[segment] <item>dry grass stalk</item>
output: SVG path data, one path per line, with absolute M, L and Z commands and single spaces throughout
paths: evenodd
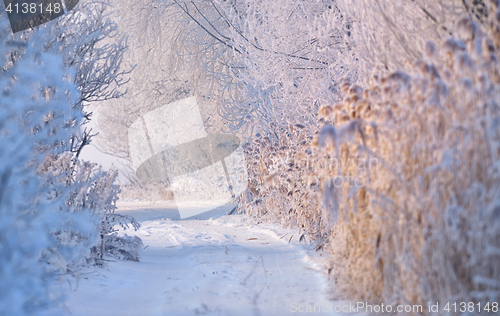
M 456 26 L 464 39 L 449 38 L 439 47 L 430 42 L 426 45 L 426 57 L 414 64 L 410 73 L 399 71 L 384 76 L 372 75 L 366 87 L 344 83 L 341 88 L 345 96 L 340 104 L 321 107 L 317 130 L 293 128 L 279 131 L 279 142 L 263 137 L 245 145 L 251 186 L 244 202 L 247 212 L 260 220 L 271 220 L 299 228 L 329 247 L 333 276 L 339 290 L 350 298 L 385 304 L 420 304 L 427 306 L 427 302 L 494 302 L 500 299 L 500 133 L 500 104 L 499 45 L 500 11 L 490 15 L 489 29 L 486 34 L 468 18 L 461 19 Z

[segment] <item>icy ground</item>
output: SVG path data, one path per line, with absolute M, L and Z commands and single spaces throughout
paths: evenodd
M 65 304 L 66 315 L 121 315 L 145 316 L 168 315 L 277 315 L 315 314 L 311 313 L 292 313 L 295 307 L 313 305 L 330 304 L 327 275 L 320 253 L 309 249 L 304 242 L 299 243 L 299 236 L 296 230 L 284 229 L 277 225 L 262 224 L 255 225 L 243 215 L 225 215 L 209 214 L 211 219 L 179 220 L 174 204 L 142 204 L 135 202 L 124 202 L 119 205 L 119 213 L 132 215 L 143 225 L 135 234 L 142 238 L 145 248 L 142 252 L 140 262 L 117 261 L 108 263 L 108 267 L 92 269 L 79 280 L 78 285 L 74 281 Z M 330 315 L 329 311 L 317 314 Z M 218 211 L 225 214 L 227 209 Z

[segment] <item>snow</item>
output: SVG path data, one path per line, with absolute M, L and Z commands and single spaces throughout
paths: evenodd
M 73 285 L 65 305 L 67 315 L 206 315 L 291 315 L 290 307 L 293 302 L 299 305 L 319 305 L 329 303 L 327 274 L 320 253 L 307 249 L 304 242 L 299 244 L 297 231 L 270 224 L 255 225 L 244 215 L 223 215 L 232 209 L 232 204 L 211 213 L 212 218 L 181 220 L 173 202 L 160 203 L 128 201 L 119 203 L 118 213 L 134 216 L 143 226 L 135 233 L 143 240 L 145 248 L 142 253 L 140 262 L 120 261 L 111 261 L 106 268 L 96 268 Z M 332 315 L 322 311 L 321 315 Z

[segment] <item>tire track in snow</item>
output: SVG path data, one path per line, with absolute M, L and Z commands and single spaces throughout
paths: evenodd
M 142 220 L 142 227 L 136 234 L 142 238 L 145 246 L 141 256 L 141 262 L 111 262 L 107 270 L 99 269 L 100 275 L 91 276 L 86 280 L 81 280 L 77 291 L 71 292 L 67 306 L 73 315 L 144 315 L 148 316 L 165 315 L 264 315 L 294 315 L 290 310 L 290 304 L 317 305 L 328 302 L 326 295 L 326 275 L 317 271 L 319 267 L 311 264 L 304 249 L 278 237 L 275 233 L 258 225 L 250 225 L 243 215 L 222 216 L 221 218 L 205 220 L 172 220 L 168 218 L 154 218 L 161 214 L 156 208 L 150 217 L 146 216 L 147 209 L 137 210 L 131 209 L 125 212 Z M 330 315 L 324 312 L 317 314 Z M 140 217 L 135 214 L 141 212 Z

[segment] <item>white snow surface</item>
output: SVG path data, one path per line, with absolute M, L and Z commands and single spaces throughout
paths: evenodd
M 271 224 L 254 224 L 246 215 L 223 215 L 233 207 L 229 205 L 194 219 L 180 220 L 174 203 L 166 202 L 142 202 L 126 201 L 119 204 L 118 213 L 134 216 L 142 225 L 138 232 L 125 231 L 130 235 L 135 234 L 142 238 L 145 248 L 142 252 L 140 262 L 122 261 L 109 261 L 107 268 L 95 268 L 82 276 L 77 283 L 73 282 L 64 309 L 68 315 L 132 315 L 264 315 L 281 315 L 310 314 L 332 315 L 328 281 L 323 256 L 304 241 L 300 243 L 298 231 Z M 306 313 L 307 305 L 323 305 L 324 311 Z M 303 314 L 291 312 L 300 305 L 304 310 Z

